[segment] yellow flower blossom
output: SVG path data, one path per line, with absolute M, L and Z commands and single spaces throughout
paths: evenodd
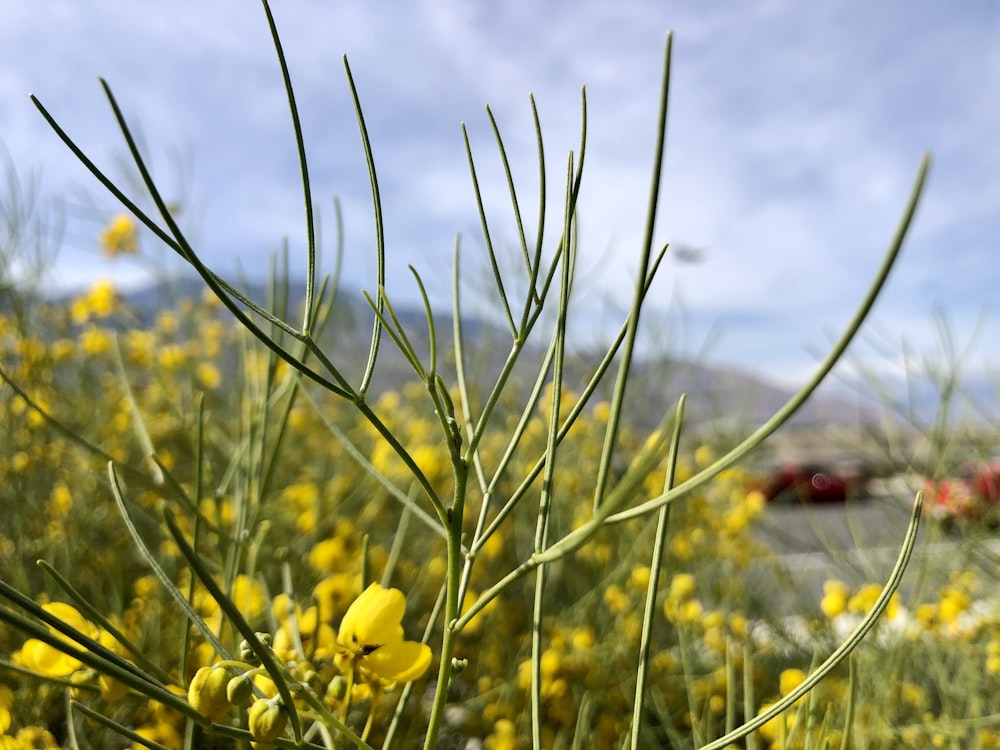
M 424 644 L 403 640 L 402 618 L 405 610 L 405 597 L 398 589 L 386 589 L 374 582 L 354 601 L 343 618 L 337 640 L 340 647 L 337 663 L 345 672 L 350 669 L 358 670 L 363 678 L 368 673 L 375 677 L 395 682 L 407 682 L 420 678 L 429 667 L 432 656 L 430 648 Z
M 5 685 L 0 684 L 0 734 L 6 733 L 12 723 L 12 719 L 9 708 L 13 706 L 14 700 L 13 691 Z
M 828 580 L 823 585 L 824 596 L 821 601 L 820 606 L 823 612 L 828 618 L 832 619 L 844 612 L 847 608 L 850 590 L 845 582 L 838 580 Z
M 121 213 L 115 215 L 101 233 L 100 238 L 100 245 L 105 256 L 112 258 L 122 254 L 135 255 L 138 251 L 138 236 L 136 226 L 132 217 L 127 214 Z
M 514 723 L 508 719 L 500 719 L 493 725 L 493 731 L 485 740 L 485 747 L 489 750 L 515 750 L 519 747 L 516 727 Z
M 160 347 L 157 352 L 157 360 L 160 367 L 168 371 L 178 369 L 182 367 L 186 364 L 188 357 L 187 353 L 183 347 L 175 344 L 168 344 Z
M 245 617 L 252 620 L 262 615 L 266 609 L 266 589 L 260 581 L 244 574 L 239 574 L 235 578 L 231 595 L 233 602 Z
M 112 351 L 113 344 L 111 335 L 108 330 L 96 327 L 92 325 L 88 325 L 80 334 L 79 339 L 80 346 L 83 352 L 89 356 L 95 356 L 105 354 Z
M 671 581 L 669 595 L 672 599 L 683 600 L 690 598 L 694 594 L 696 587 L 696 582 L 694 576 L 686 573 L 682 573 L 674 576 Z
M 68 676 L 82 667 L 81 662 L 44 642 L 36 639 L 29 639 L 14 656 L 14 663 L 42 675 L 53 677 L 63 677 Z M 43 609 L 63 622 L 91 638 L 97 639 L 100 633 L 96 626 L 88 621 L 72 606 L 61 602 L 54 602 L 43 605 Z M 52 632 L 74 648 L 80 649 L 80 646 L 50 626 Z
M 326 659 L 333 655 L 336 648 L 336 640 L 333 628 L 325 622 L 321 621 L 316 607 L 311 607 L 301 613 L 297 613 L 293 623 L 291 616 L 286 616 L 274 636 L 272 648 L 282 659 L 291 660 L 304 657 L 316 660 Z M 302 654 L 298 654 L 298 644 L 301 644 Z
M 867 614 L 874 606 L 882 591 L 881 585 L 872 583 L 861 587 L 847 602 L 847 608 L 850 612 L 860 614 Z
M 713 449 L 706 445 L 701 445 L 695 450 L 694 457 L 695 464 L 699 468 L 703 468 L 709 465 L 715 458 L 715 454 Z
M 335 573 L 324 578 L 317 583 L 312 592 L 324 620 L 331 621 L 342 614 L 347 608 L 350 601 L 358 594 L 360 587 L 360 576 L 348 573 Z
M 970 604 L 970 600 L 969 596 L 957 588 L 950 587 L 942 590 L 938 605 L 938 618 L 941 623 L 948 625 L 953 624 L 963 612 L 967 610 Z
M 807 676 L 805 672 L 799 669 L 787 669 L 782 671 L 779 677 L 779 691 L 782 696 L 786 696 L 802 684 L 805 680 Z
M 93 318 L 106 318 L 110 316 L 117 310 L 119 299 L 113 282 L 105 278 L 95 282 L 87 292 L 74 300 L 71 305 L 71 319 L 74 324 L 80 325 Z
M 603 593 L 604 602 L 610 612 L 614 614 L 622 614 L 630 608 L 631 604 L 629 598 L 621 588 L 616 585 L 610 585 Z
M 221 385 L 222 378 L 219 370 L 214 363 L 207 362 L 202 362 L 197 365 L 195 373 L 198 382 L 204 389 L 213 390 L 217 388 Z
M 703 605 L 697 600 L 690 600 L 682 603 L 678 608 L 677 613 L 677 620 L 682 623 L 687 624 L 693 624 L 697 622 L 701 619 L 703 612 Z
M 640 565 L 632 569 L 629 578 L 629 585 L 638 590 L 644 590 L 648 587 L 651 571 L 649 567 L 644 565 Z
M 786 712 L 771 719 L 759 728 L 760 735 L 771 742 L 773 747 L 785 747 L 785 739 L 795 725 L 795 714 Z M 758 715 L 765 713 L 772 708 L 773 703 L 765 703 L 759 708 Z

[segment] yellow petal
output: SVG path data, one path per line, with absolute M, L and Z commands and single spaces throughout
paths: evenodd
M 379 647 L 400 642 L 402 638 L 401 622 L 405 609 L 405 597 L 398 589 L 383 589 L 378 583 L 373 583 L 353 602 L 342 620 L 339 638 L 341 643 L 348 646 L 369 647 Z
M 99 630 L 87 620 L 71 605 L 60 602 L 52 602 L 41 606 L 47 612 L 73 628 L 92 638 L 96 639 L 99 635 Z M 69 642 L 70 639 L 49 626 L 50 631 Z
M 30 670 L 43 675 L 56 677 L 67 676 L 71 674 L 82 666 L 81 662 L 36 639 L 29 639 L 15 656 L 15 662 Z
M 429 666 L 432 658 L 431 650 L 427 645 L 410 641 L 401 641 L 396 643 L 378 648 L 366 657 L 364 661 L 365 665 L 381 677 L 396 682 L 407 682 L 417 679 L 422 676 Z

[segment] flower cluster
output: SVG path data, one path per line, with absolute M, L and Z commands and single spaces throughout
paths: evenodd
M 405 607 L 405 596 L 398 590 L 385 588 L 374 582 L 357 597 L 344 615 L 337 632 L 322 618 L 318 607 L 283 613 L 281 624 L 273 637 L 266 635 L 262 640 L 269 643 L 287 675 L 305 691 L 314 696 L 313 703 L 303 698 L 298 708 L 306 711 L 315 710 L 318 705 L 347 717 L 350 702 L 368 700 L 403 683 L 419 679 L 430 666 L 432 655 L 428 645 L 405 640 L 401 623 Z M 212 664 L 200 667 L 189 683 L 187 695 L 191 706 L 211 721 L 220 723 L 244 710 L 249 731 L 259 743 L 271 742 L 284 734 L 290 717 L 272 677 L 263 666 L 231 660 L 215 660 Z M 241 650 L 249 655 L 251 650 L 245 645 Z M 284 608 L 282 601 L 275 605 Z

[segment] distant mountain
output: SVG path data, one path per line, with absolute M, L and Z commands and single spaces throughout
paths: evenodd
M 632 423 L 648 428 L 656 425 L 665 411 L 672 411 L 680 394 L 687 393 L 687 418 L 692 424 L 711 422 L 724 429 L 744 429 L 761 424 L 789 399 L 793 391 L 771 384 L 749 372 L 684 360 L 667 355 L 638 360 L 634 366 L 629 398 Z M 323 339 L 336 363 L 344 366 L 348 375 L 358 375 L 368 349 L 374 316 L 366 301 L 359 296 L 340 293 Z M 511 347 L 510 337 L 503 328 L 480 318 L 463 320 L 463 334 L 475 374 L 486 380 L 500 371 Z M 813 397 L 789 423 L 796 427 L 856 426 L 874 417 L 874 409 L 860 406 L 861 398 L 846 396 Z M 182 298 L 200 298 L 206 286 L 199 278 L 185 278 L 163 282 L 123 295 L 141 319 L 152 320 L 160 310 L 174 306 Z M 393 388 L 413 378 L 413 373 L 387 334 L 383 336 L 375 386 Z M 415 349 L 426 358 L 430 343 L 423 308 L 405 307 L 394 310 Z M 569 355 L 567 365 L 572 386 L 583 385 L 604 352 L 576 351 Z M 451 336 L 452 322 L 450 313 L 434 313 L 443 372 L 453 371 Z M 515 371 L 522 381 L 533 380 L 537 372 L 527 365 L 540 362 L 542 349 L 537 345 L 524 352 L 524 364 Z M 288 291 L 288 307 L 295 322 L 306 293 L 304 284 L 292 283 Z M 266 304 L 269 292 L 264 284 L 253 284 L 244 292 L 258 304 Z M 598 398 L 610 398 L 613 371 Z M 351 373 L 352 364 L 359 372 Z

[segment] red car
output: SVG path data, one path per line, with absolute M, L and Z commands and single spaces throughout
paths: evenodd
M 924 512 L 933 518 L 941 520 L 959 520 L 981 521 L 987 516 L 995 513 L 1000 504 L 1000 462 L 995 461 L 984 463 L 971 462 L 962 465 L 956 477 L 938 480 L 928 479 L 925 488 Z
M 863 499 L 867 480 L 860 472 L 850 473 L 834 472 L 818 465 L 800 464 L 786 464 L 770 475 L 760 488 L 769 502 L 824 505 L 845 503 L 849 499 Z

